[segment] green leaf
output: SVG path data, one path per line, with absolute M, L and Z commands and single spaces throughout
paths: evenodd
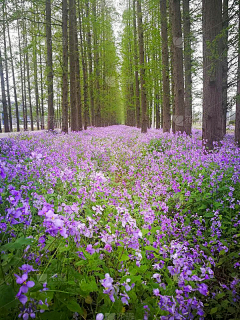
M 210 314 L 214 314 L 217 313 L 218 308 L 216 307 L 215 307 L 211 309 Z
M 158 250 L 152 246 L 146 246 L 145 249 L 146 250 L 158 252 Z
M 83 311 L 79 304 L 74 300 L 70 300 L 70 301 L 68 300 L 66 305 L 69 310 L 73 312 L 79 312 L 77 313 L 82 314 L 83 312 Z
M 124 254 L 118 258 L 120 259 L 118 260 L 123 261 L 128 261 L 129 260 L 129 256 L 126 254 Z
M 0 247 L 1 249 L 1 251 L 16 249 L 21 249 L 23 246 L 30 245 L 32 244 L 34 240 L 32 239 L 21 237 L 22 238 L 18 238 L 15 242 L 11 242 Z
M 7 285 L 2 285 L 0 288 L 0 308 L 6 307 L 9 308 L 9 304 L 12 302 L 17 302 L 15 298 L 16 293 L 14 291 L 12 287 Z

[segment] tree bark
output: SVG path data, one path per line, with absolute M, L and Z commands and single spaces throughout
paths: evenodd
M 93 31 L 94 37 L 94 60 L 95 80 L 95 126 L 100 127 L 101 125 L 101 106 L 99 96 L 100 87 L 99 82 L 100 75 L 99 64 L 99 49 L 98 45 L 97 28 L 97 15 L 96 0 L 93 0 L 93 4 L 94 28 L 94 33 Z
M 15 104 L 16 114 L 17 132 L 21 131 L 20 130 L 19 112 L 18 105 L 17 93 L 15 77 L 15 73 L 13 61 L 12 48 L 10 34 L 10 32 L 9 27 L 7 22 L 8 34 L 8 39 L 9 43 L 10 55 L 12 71 L 13 84 L 14 94 Z
M 223 40 L 223 70 L 222 68 L 223 76 L 223 83 L 222 96 L 223 102 L 222 100 L 223 106 L 223 132 L 224 136 L 226 133 L 227 119 L 228 99 L 228 36 L 229 16 L 228 12 L 229 8 L 229 0 L 223 0 L 223 27 L 224 31 Z
M 191 55 L 192 57 L 191 50 L 191 29 L 190 14 L 190 10 L 189 6 L 190 0 L 183 0 L 183 21 L 184 43 L 184 59 L 185 81 L 185 130 L 188 135 L 190 135 L 192 131 L 192 70 Z
M 5 89 L 5 84 L 3 71 L 3 67 L 1 51 L 0 49 L 0 73 L 1 83 L 2 99 L 3 111 L 4 129 L 5 132 L 9 132 L 9 123 L 7 109 L 7 105 Z
M 173 51 L 173 66 L 174 88 L 174 95 L 175 113 L 173 116 L 173 120 L 175 123 L 175 128 L 176 132 L 180 131 L 182 134 L 185 130 L 184 126 L 185 118 L 184 91 L 184 87 L 183 64 L 183 44 L 181 22 L 180 0 L 170 0 L 171 11 L 172 15 L 172 34 L 173 40 L 172 38 L 173 47 L 172 45 Z
M 4 47 L 4 55 L 5 65 L 6 79 L 8 104 L 8 109 L 9 123 L 10 127 L 9 128 L 11 132 L 13 130 L 12 123 L 12 115 L 11 104 L 10 93 L 9 82 L 8 65 L 7 45 L 6 42 L 6 34 L 5 21 L 4 21 L 3 25 L 3 29 Z M 5 9 L 5 2 L 3 2 L 3 14 L 4 20 L 6 20 Z
M 80 6 L 79 8 L 79 20 L 80 32 L 81 50 L 82 62 L 83 80 L 83 84 L 84 104 L 84 111 L 83 109 L 84 117 L 84 130 L 88 130 L 87 129 L 89 122 L 89 117 L 88 98 L 88 83 L 87 68 L 86 49 L 85 33 L 83 29 L 83 26 L 81 18 L 83 18 L 83 10 L 80 15 Z
M 78 117 L 76 99 L 76 45 L 75 41 L 76 39 L 75 35 L 76 31 L 76 9 L 75 0 L 69 0 L 69 47 L 70 69 L 70 94 L 71 116 L 71 131 L 77 131 L 78 129 Z
M 17 25 L 19 50 L 19 60 L 20 74 L 21 86 L 22 110 L 23 122 L 23 126 L 24 130 L 27 130 L 26 115 L 25 108 L 25 104 L 24 87 L 24 78 L 23 74 L 22 59 L 22 53 L 21 42 L 20 31 L 19 20 L 17 20 Z
M 171 125 L 170 106 L 170 94 L 169 73 L 169 55 L 168 44 L 167 23 L 167 13 L 166 0 L 160 0 L 161 20 L 161 26 L 162 48 L 162 65 L 163 97 L 163 132 L 170 132 Z
M 206 148 L 210 150 L 214 148 L 213 141 L 220 141 L 223 137 L 223 130 L 222 91 L 222 63 L 221 59 L 222 43 L 220 37 L 216 39 L 222 31 L 222 0 L 203 0 L 203 74 L 203 138 L 206 142 Z
M 37 130 L 41 129 L 40 128 L 39 123 L 39 99 L 38 82 L 38 78 L 37 61 L 37 37 L 35 34 L 32 38 L 33 46 L 33 60 L 34 82 L 35 94 L 36 112 L 36 116 Z M 36 17 L 34 13 L 34 22 L 36 21 L 35 17 Z
M 75 66 L 76 70 L 76 101 L 77 105 L 78 123 L 78 130 L 81 131 L 82 131 L 83 124 L 82 119 L 82 104 L 81 93 L 81 89 L 80 70 L 79 54 L 78 45 L 78 36 L 77 27 L 76 29 L 75 35 L 76 53 L 76 62 Z
M 62 44 L 63 48 L 62 53 L 63 51 L 62 70 L 62 131 L 66 133 L 68 133 L 68 1 L 66 1 L 68 0 L 62 1 Z
M 240 148 L 240 32 L 238 35 L 238 62 L 237 81 L 237 90 L 236 107 L 236 111 L 235 128 L 235 140 Z M 239 3 L 238 19 L 239 25 L 239 31 L 240 29 L 240 1 Z
M 141 110 L 142 117 L 141 132 L 146 134 L 148 125 L 147 108 L 146 89 L 145 76 L 145 58 L 144 45 L 143 28 L 142 17 L 141 0 L 137 0 L 137 6 L 138 26 L 139 46 L 139 52 L 140 72 L 141 92 Z
M 92 45 L 91 34 L 90 22 L 89 9 L 89 0 L 86 0 L 86 15 L 88 23 L 87 28 L 88 32 L 87 36 L 88 52 L 88 56 L 89 74 L 89 85 L 90 101 L 91 119 L 91 125 L 94 126 L 95 124 L 95 113 L 94 108 L 95 108 L 94 104 L 94 100 L 93 81 L 93 65 L 92 50 L 91 43 Z
M 136 116 L 137 128 L 141 128 L 141 118 L 140 99 L 139 78 L 138 67 L 139 60 L 138 57 L 137 38 L 137 34 L 136 15 L 136 0 L 133 0 L 133 21 L 134 41 L 134 58 L 135 78 L 135 100 Z
M 52 53 L 52 41 L 51 20 L 51 0 L 46 0 L 46 29 L 47 49 L 47 76 L 48 96 L 48 130 L 54 130 L 54 113 L 53 94 L 53 74 Z
M 40 65 L 40 82 L 41 98 L 41 128 L 42 130 L 45 129 L 45 121 L 44 116 L 45 118 L 44 111 L 44 102 L 43 85 L 43 76 L 42 59 L 42 54 L 41 43 L 40 45 L 39 59 Z
M 29 59 L 28 52 L 28 48 L 26 51 L 26 64 L 27 74 L 28 90 L 28 97 L 30 113 L 31 129 L 31 131 L 34 131 L 33 118 L 32 106 L 31 91 L 30 76 Z M 25 29 L 26 45 L 26 47 L 28 47 L 27 34 Z

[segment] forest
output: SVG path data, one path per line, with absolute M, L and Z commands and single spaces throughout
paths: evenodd
M 0 319 L 93 320 L 137 320 L 224 319 L 238 320 L 240 316 L 240 33 L 240 0 L 1 0 L 0 5 L 0 289 Z

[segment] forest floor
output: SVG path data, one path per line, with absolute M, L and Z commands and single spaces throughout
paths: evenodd
M 240 280 L 240 149 L 236 147 L 232 135 L 227 135 L 221 146 L 216 146 L 213 152 L 207 154 L 203 152 L 200 130 L 194 130 L 192 137 L 163 133 L 159 130 L 149 130 L 147 134 L 141 134 L 139 129 L 122 126 L 114 126 L 105 128 L 92 128 L 78 133 L 62 134 L 52 134 L 45 131 L 36 133 L 26 132 L 0 140 L 0 250 L 1 254 L 0 289 L 0 319 L 29 318 L 60 320 L 73 319 L 150 319 L 240 319 Z

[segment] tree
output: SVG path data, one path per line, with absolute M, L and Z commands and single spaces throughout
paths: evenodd
M 190 135 L 192 130 L 192 65 L 191 61 L 192 57 L 191 40 L 191 32 L 190 11 L 189 6 L 190 0 L 183 0 L 183 21 L 184 43 L 184 60 L 185 82 L 185 130 L 188 135 Z
M 223 111 L 223 133 L 225 136 L 226 132 L 227 117 L 228 101 L 228 37 L 229 17 L 229 13 L 228 15 L 229 7 L 229 0 L 223 0 L 223 61 L 222 65 L 223 79 L 222 97 Z
M 71 116 L 71 131 L 77 131 L 77 121 L 78 117 L 77 115 L 76 94 L 76 50 L 75 43 L 76 37 L 75 39 L 76 27 L 76 11 L 75 0 L 69 0 L 69 47 L 70 69 L 70 94 Z
M 166 0 L 160 0 L 161 22 L 161 26 L 162 48 L 162 68 L 163 90 L 163 132 L 170 132 L 171 123 L 170 110 L 170 95 L 169 74 L 169 55 L 168 44 L 167 23 L 167 15 Z
M 139 53 L 140 73 L 141 93 L 141 111 L 142 117 L 141 132 L 146 134 L 148 125 L 147 108 L 146 91 L 145 82 L 145 62 L 144 41 L 143 28 L 142 17 L 141 0 L 137 0 L 137 6 L 138 26 L 139 47 Z
M 221 59 L 222 43 L 221 39 L 222 25 L 222 0 L 203 0 L 203 7 L 202 5 L 203 15 L 203 138 L 206 142 L 206 148 L 210 150 L 214 147 L 214 141 L 220 141 L 223 137 L 223 127 L 222 94 L 222 87 L 223 83 L 222 78 L 222 63 Z
M 86 8 L 87 29 L 87 49 L 88 55 L 89 83 L 90 104 L 91 118 L 91 125 L 94 126 L 95 124 L 95 114 L 94 97 L 93 78 L 93 65 L 92 48 L 91 43 L 92 45 L 91 27 L 90 22 L 89 3 L 90 2 L 89 0 L 85 0 Z
M 5 83 L 3 71 L 3 67 L 1 51 L 0 49 L 0 72 L 1 84 L 2 98 L 3 112 L 4 128 L 5 132 L 9 132 L 9 122 L 7 110 L 7 105 L 5 89 Z
M 68 133 L 68 1 L 66 0 L 67 1 L 62 1 L 62 43 L 63 47 L 62 70 L 62 131 L 66 133 Z
M 52 41 L 51 20 L 51 0 L 46 0 L 46 30 L 47 50 L 47 75 L 48 95 L 48 130 L 54 130 L 54 113 L 53 94 L 53 74 L 52 53 Z
M 133 0 L 133 21 L 134 41 L 134 59 L 135 79 L 135 101 L 136 115 L 136 119 L 137 127 L 140 128 L 141 128 L 141 119 L 140 100 L 139 80 L 138 63 L 139 59 L 138 57 L 137 38 L 137 34 L 136 15 L 136 0 Z
M 5 10 L 5 1 L 3 1 L 3 7 L 2 5 L 3 11 L 3 16 L 4 20 L 3 27 L 4 48 L 5 69 L 6 75 L 7 94 L 8 106 L 8 112 L 9 120 L 10 130 L 11 132 L 13 128 L 12 125 L 12 112 L 11 107 L 10 90 L 9 82 L 8 65 L 8 58 L 7 51 L 6 36 L 6 32 L 5 23 L 6 19 Z
M 237 89 L 236 108 L 236 112 L 235 129 L 235 139 L 239 146 L 240 146 L 240 33 L 238 33 L 238 61 L 237 80 Z M 240 29 L 240 1 L 239 3 L 238 19 L 239 25 L 239 31 Z
M 173 115 L 173 120 L 175 123 L 175 130 L 183 133 L 185 130 L 184 126 L 185 122 L 185 116 L 184 93 L 184 84 L 183 61 L 183 42 L 182 38 L 181 17 L 180 4 L 180 0 L 170 0 L 171 11 L 172 15 L 172 34 L 173 40 L 172 38 L 173 44 L 172 48 L 173 50 L 173 66 L 174 88 L 174 95 L 175 115 Z
M 12 47 L 11 43 L 10 32 L 8 22 L 7 23 L 8 35 L 8 39 L 10 52 L 10 56 L 12 71 L 13 86 L 14 92 L 15 105 L 16 113 L 17 130 L 19 133 L 20 129 L 19 112 L 18 105 L 17 92 L 15 76 L 15 73 L 13 60 Z

